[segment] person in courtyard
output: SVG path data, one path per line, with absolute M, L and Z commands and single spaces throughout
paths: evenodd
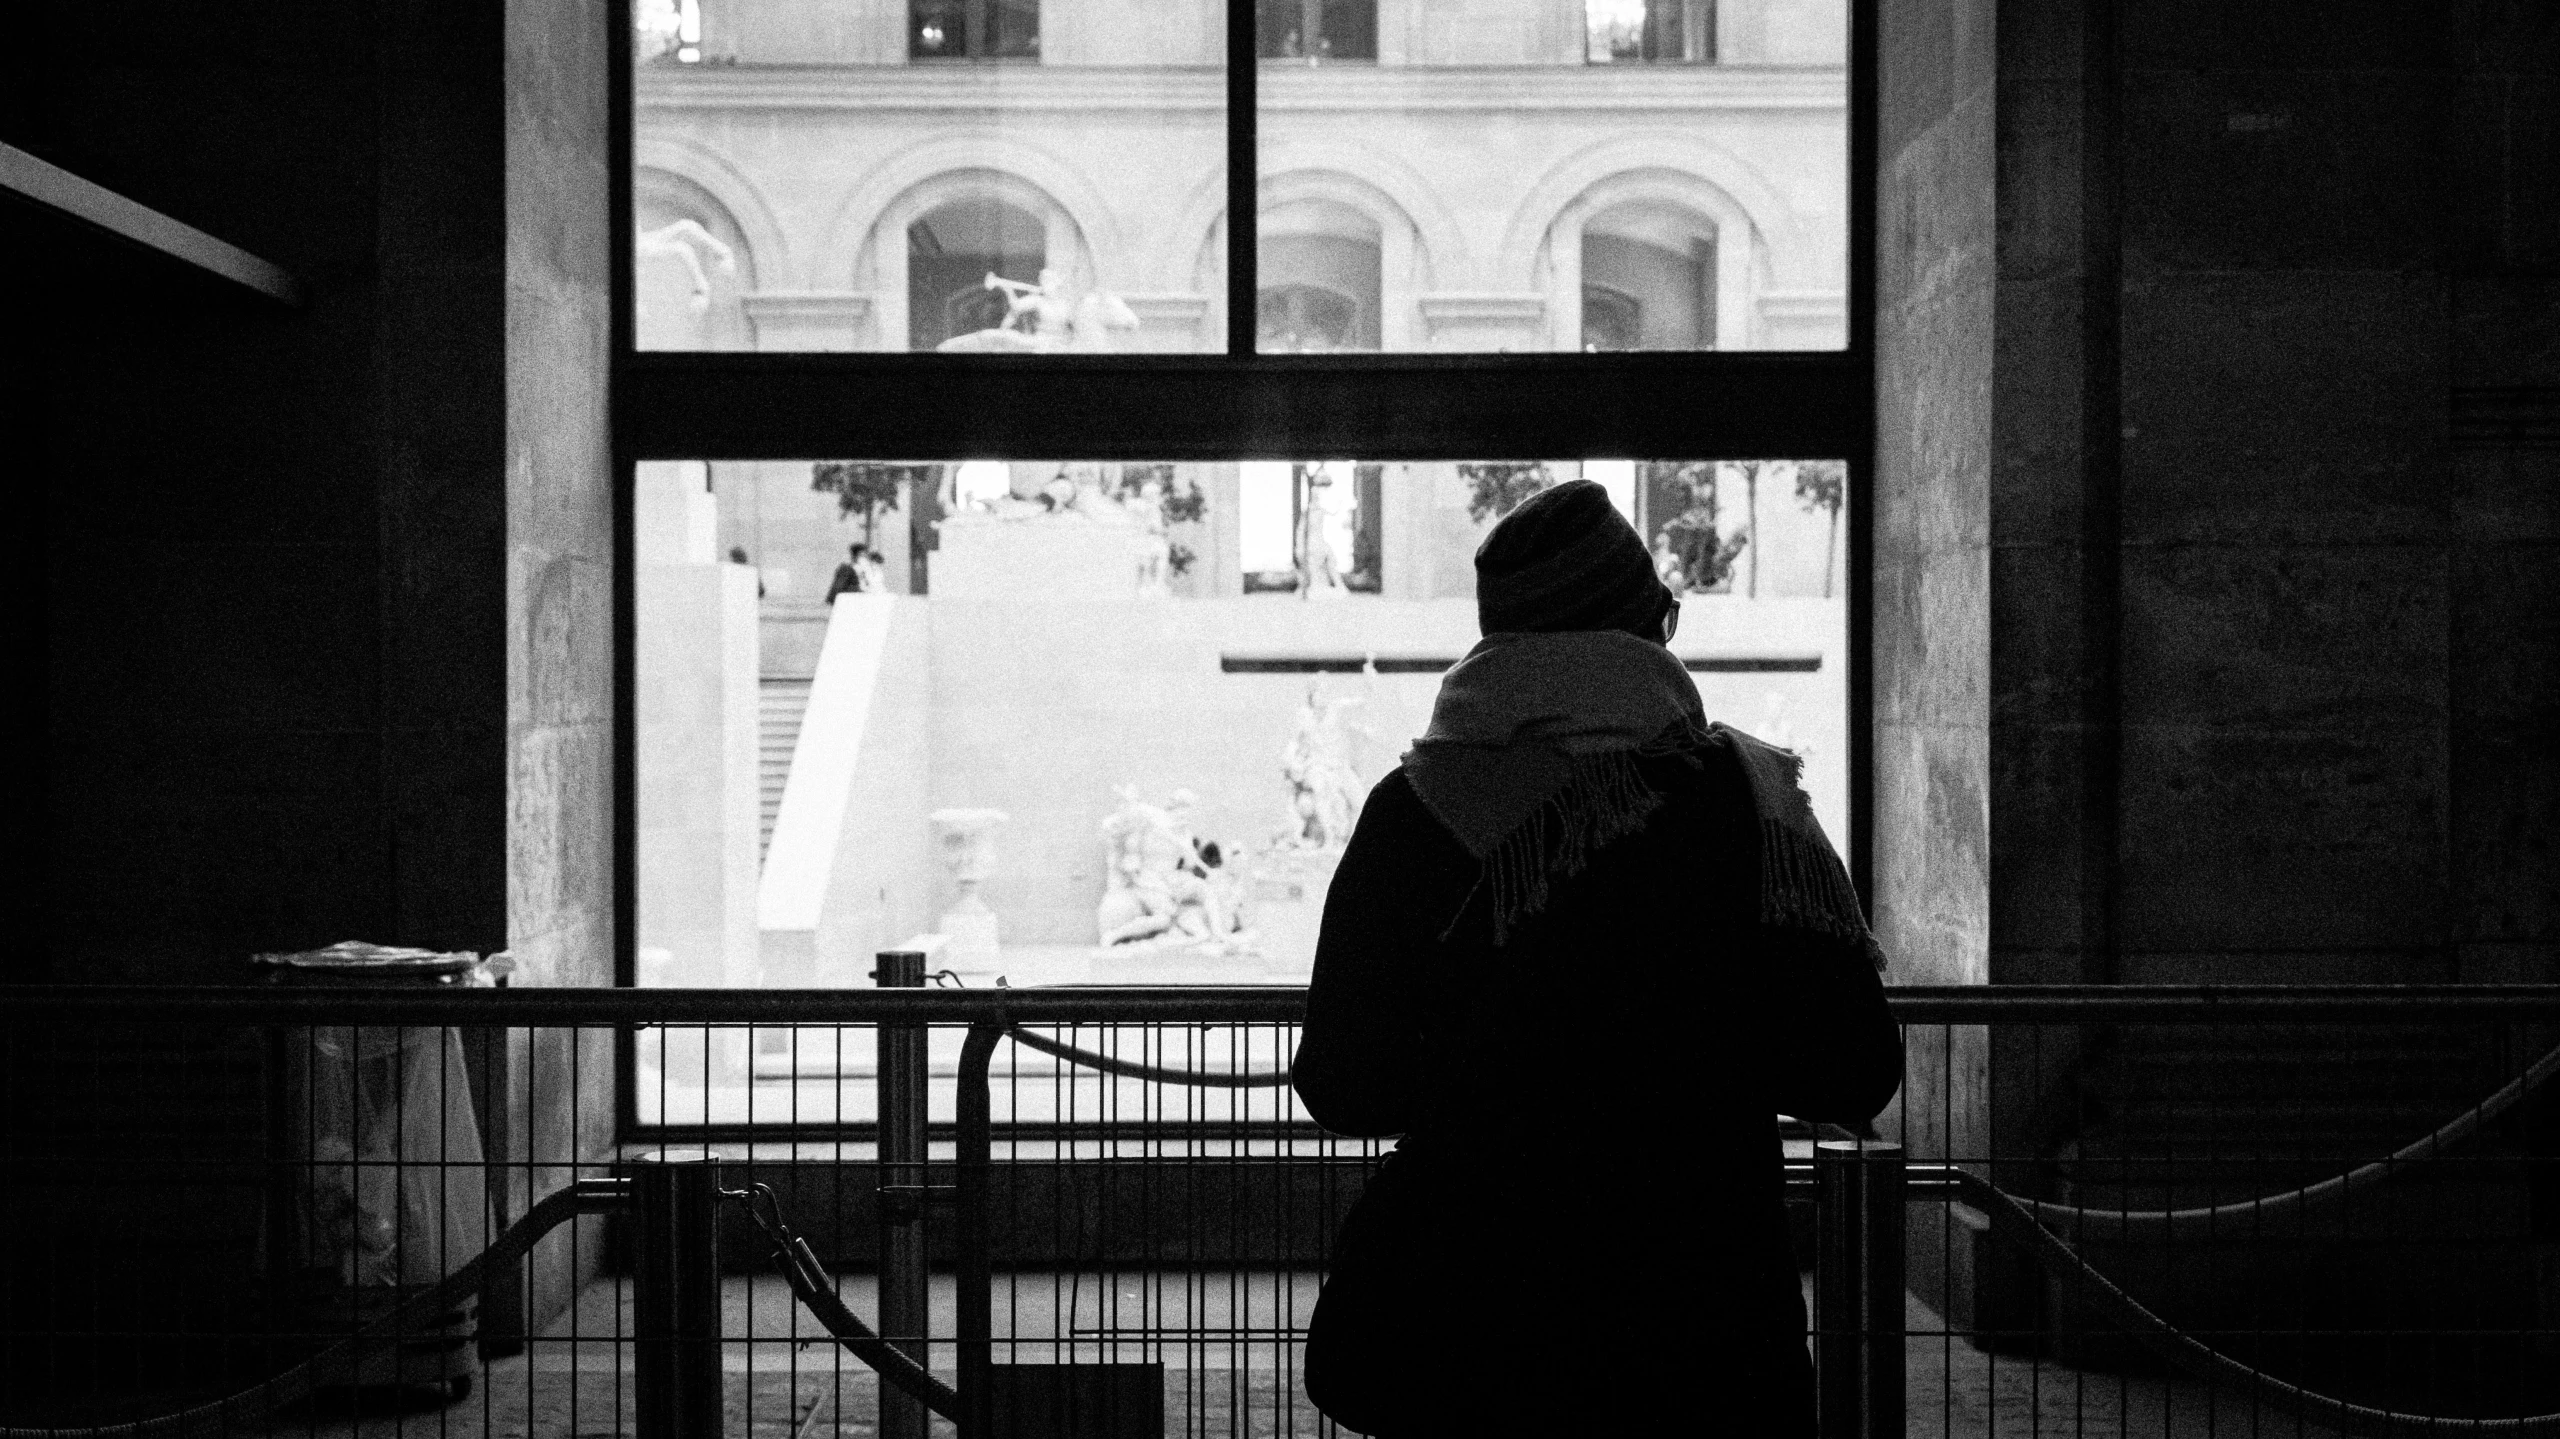
M 728 552 L 728 562 L 743 567 L 753 568 L 752 562 L 745 548 L 741 546 L 733 546 Z M 765 583 L 759 571 L 757 578 L 757 597 L 762 600 L 766 595 Z
M 1476 554 L 1481 642 L 1444 679 L 1427 732 L 1369 795 L 1327 895 L 1293 1085 L 1314 1120 L 1345 1136 L 1402 1137 L 1342 1225 L 1308 1334 L 1306 1393 L 1340 1425 L 1373 1436 L 1640 1434 L 1811 1435 L 1813 1419 L 1806 1319 L 1783 1212 L 1779 1114 L 1858 1125 L 1878 1114 L 1900 1084 L 1902 1043 L 1884 1003 L 1878 949 L 1841 862 L 1812 815 L 1793 755 L 1707 718 L 1686 669 L 1667 649 L 1679 612 L 1643 542 L 1592 481 L 1541 491 L 1496 525 Z
M 840 594 L 865 592 L 868 588 L 871 570 L 865 562 L 870 550 L 863 544 L 857 543 L 850 546 L 848 559 L 837 566 L 823 600 L 829 604 Z

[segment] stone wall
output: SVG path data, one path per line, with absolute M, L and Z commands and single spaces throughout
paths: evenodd
M 2169 3 L 2010 4 L 1890 0 L 1884 6 L 1876 633 L 1876 908 L 1901 979 L 1944 982 L 2424 982 L 2560 978 L 2554 917 L 2560 561 L 2551 530 L 2560 405 L 2560 192 L 2553 189 L 2560 21 L 2529 7 L 2260 6 L 2211 17 Z M 1996 1045 L 1955 1035 L 1948 1086 L 1898 1117 L 1917 1148 L 2039 1150 L 2038 1096 Z M 1997 1319 L 1998 1284 L 1975 1289 L 1955 1254 L 1915 1256 L 1915 1275 L 1963 1316 Z M 2069 1073 L 2046 1036 L 2045 1073 Z

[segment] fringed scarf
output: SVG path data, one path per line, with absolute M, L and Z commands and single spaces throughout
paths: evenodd
M 1403 758 L 1403 769 L 1424 804 L 1482 866 L 1475 892 L 1488 898 L 1497 946 L 1521 920 L 1544 909 L 1554 884 L 1583 872 L 1597 850 L 1644 827 L 1666 797 L 1646 780 L 1644 762 L 1723 744 L 1734 749 L 1749 779 L 1763 854 L 1760 917 L 1764 923 L 1825 934 L 1863 947 L 1882 965 L 1853 890 L 1798 784 L 1799 758 L 1721 725 L 1709 725 L 1686 668 L 1661 645 L 1618 631 L 1490 634 L 1444 677 L 1428 729 Z

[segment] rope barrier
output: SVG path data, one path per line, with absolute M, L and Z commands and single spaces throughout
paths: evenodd
M 1184 1070 L 1119 1059 L 1035 1035 L 1008 1023 L 1005 1032 L 1009 1038 L 1032 1049 L 1085 1067 L 1122 1077 L 1193 1087 L 1239 1089 L 1284 1087 L 1291 1083 L 1291 1070 L 1285 1067 L 1269 1071 L 1204 1071 Z
M 541 1201 L 488 1246 L 441 1281 L 405 1301 L 357 1331 L 275 1377 L 226 1398 L 149 1419 L 94 1426 L 0 1427 L 0 1439 L 187 1439 L 225 1434 L 251 1425 L 312 1393 L 322 1376 L 365 1349 L 404 1336 L 402 1331 L 450 1308 L 465 1296 L 477 1294 L 490 1268 L 524 1257 L 547 1232 L 577 1215 L 612 1208 L 621 1202 L 625 1190 L 617 1180 L 581 1180 Z
M 805 1239 L 791 1230 L 770 1187 L 758 1182 L 745 1190 L 721 1190 L 723 1197 L 742 1202 L 771 1245 L 775 1266 L 800 1301 L 843 1347 L 895 1387 L 913 1397 L 937 1415 L 956 1424 L 962 1423 L 959 1394 L 910 1356 L 881 1337 L 844 1305 L 829 1275 Z
M 2024 1249 L 2057 1276 L 2077 1277 L 2107 1310 L 2159 1356 L 2195 1378 L 2236 1384 L 2272 1407 L 2298 1417 L 2341 1427 L 2351 1433 L 2383 1436 L 2444 1435 L 2560 1436 L 2560 1414 L 2477 1419 L 2422 1415 L 2366 1406 L 2300 1387 L 2224 1355 L 2168 1323 L 2108 1279 L 2040 1222 L 2028 1205 L 1974 1174 L 1957 1172 L 1958 1189 L 1988 1216 L 1993 1233 Z
M 2555 1047 L 2499 1090 L 2435 1131 L 2382 1158 L 2312 1184 L 2266 1196 L 2205 1206 L 2157 1210 L 2097 1208 L 2005 1195 L 2043 1223 L 2141 1232 L 2182 1231 L 2212 1227 L 2230 1219 L 2261 1221 L 2345 1195 L 2361 1185 L 2370 1185 L 2462 1142 L 2522 1100 L 2560 1071 L 2560 1047 Z

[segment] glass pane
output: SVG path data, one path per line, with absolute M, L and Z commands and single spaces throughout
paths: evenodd
M 1263 351 L 1810 350 L 1842 348 L 1846 337 L 1846 0 L 1468 0 L 1462 4 L 1380 7 L 1365 0 L 1260 0 L 1258 345 Z
M 641 349 L 1047 352 L 1224 350 L 1224 10 L 1218 0 L 636 0 L 633 297 Z
M 1472 556 L 1491 524 L 1538 488 L 1579 476 L 1605 485 L 1683 601 L 1673 650 L 1687 662 L 1711 716 L 1802 751 L 1817 815 L 1845 844 L 1847 791 L 1843 466 L 1793 460 L 1411 463 L 1334 460 L 1150 464 L 944 460 L 643 463 L 635 503 L 640 979 L 675 986 L 863 986 L 874 951 L 928 932 L 951 937 L 939 961 L 972 984 L 1302 982 L 1334 862 L 1368 790 L 1426 725 L 1441 674 L 1478 640 Z M 983 831 L 974 869 L 945 863 Z

